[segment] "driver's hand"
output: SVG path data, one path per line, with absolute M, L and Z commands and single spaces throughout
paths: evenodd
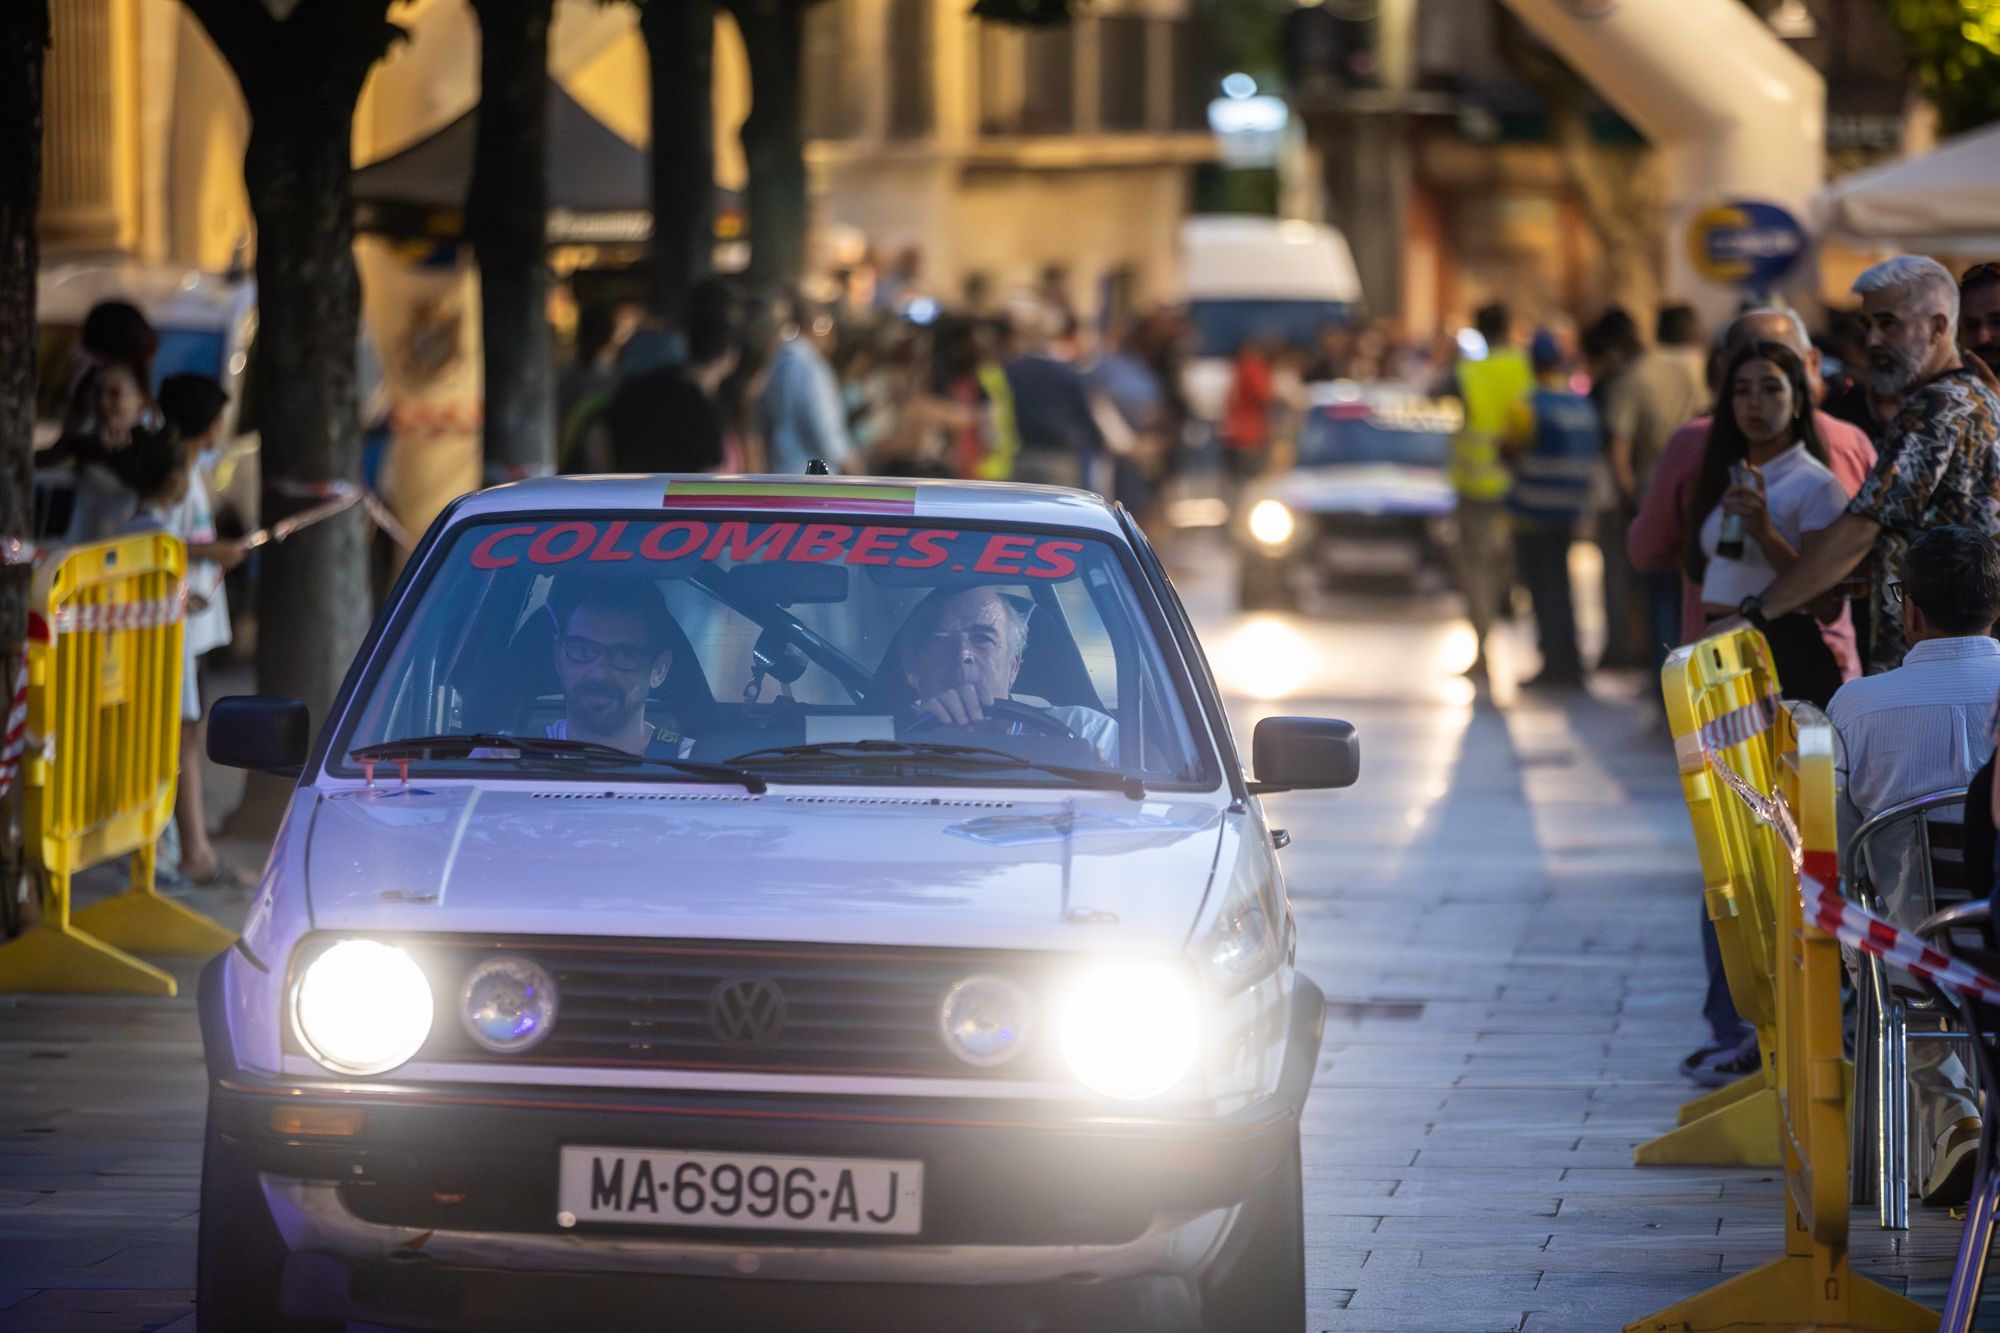
M 987 716 L 985 710 L 995 702 L 994 696 L 983 683 L 966 683 L 953 687 L 920 702 L 918 709 L 947 725 L 966 726 L 985 720 Z

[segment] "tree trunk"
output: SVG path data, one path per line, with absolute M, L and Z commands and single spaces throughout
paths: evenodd
M 714 242 L 713 54 L 714 40 L 714 7 L 710 0 L 649 0 L 640 7 L 640 27 L 647 47 L 651 80 L 651 153 L 653 221 L 651 248 L 654 308 L 670 327 L 684 329 L 689 291 L 711 272 Z
M 734 9 L 747 49 L 753 106 L 740 131 L 748 170 L 748 220 L 751 278 L 765 291 L 786 291 L 795 287 L 804 273 L 808 199 L 803 130 L 802 63 L 805 4 L 800 0 L 744 0 Z
M 35 359 L 38 254 L 37 217 L 40 193 L 45 54 L 50 32 L 47 0 L 12 0 L 0 8 L 0 539 L 30 536 L 36 384 Z M 25 639 L 30 570 L 26 564 L 9 564 L 0 558 L 0 745 L 4 745 L 20 654 Z M 10 921 L 25 862 L 21 833 L 19 781 L 0 803 L 0 891 L 9 901 L 4 917 Z
M 244 93 L 252 124 L 244 161 L 245 180 L 257 232 L 256 272 L 260 319 L 254 370 L 261 433 L 262 507 L 266 522 L 310 505 L 329 483 L 359 484 L 361 450 L 357 395 L 360 287 L 352 250 L 352 122 L 363 81 L 400 31 L 385 20 L 391 0 L 299 0 L 278 20 L 262 0 L 185 0 L 230 65 Z M 258 618 L 256 665 L 260 691 L 304 700 L 316 724 L 323 722 L 372 615 L 362 511 L 357 507 L 262 549 L 255 601 Z M 239 822 L 259 826 L 281 808 L 282 789 L 269 781 L 253 783 Z
M 554 351 L 547 311 L 550 277 L 546 259 L 548 199 L 547 170 L 548 36 L 554 0 L 471 0 L 481 25 L 482 82 L 473 178 L 468 203 L 469 230 L 480 268 L 484 391 L 483 436 L 487 484 L 551 473 L 555 464 Z
M 257 228 L 256 272 L 260 313 L 258 349 L 265 517 L 303 509 L 322 482 L 359 482 L 360 448 L 356 354 L 360 329 L 360 288 L 353 257 L 350 199 L 352 105 L 318 114 L 312 103 L 276 108 L 253 105 L 244 172 Z M 257 675 L 261 691 L 303 699 L 316 722 L 324 719 L 370 620 L 370 600 L 362 515 L 358 507 L 263 548 L 257 591 Z

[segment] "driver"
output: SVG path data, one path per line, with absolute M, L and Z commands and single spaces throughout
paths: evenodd
M 1033 607 L 988 586 L 954 592 L 934 591 L 918 605 L 904 641 L 903 664 L 907 680 L 918 696 L 917 710 L 946 726 L 969 727 L 989 720 L 985 709 L 1009 699 L 1028 642 L 1028 614 Z M 1079 706 L 1038 707 L 1093 746 L 1101 763 L 1113 764 L 1117 748 L 1117 721 L 1096 709 Z M 1032 730 L 1018 721 L 995 718 L 995 729 L 1014 735 Z
M 545 727 L 548 738 L 594 742 L 652 758 L 685 758 L 694 741 L 657 728 L 644 717 L 649 693 L 663 684 L 674 658 L 670 645 L 674 623 L 655 586 L 645 581 L 591 582 L 566 588 L 558 583 L 551 607 L 559 627 L 553 643 L 555 665 L 562 687 L 566 715 Z

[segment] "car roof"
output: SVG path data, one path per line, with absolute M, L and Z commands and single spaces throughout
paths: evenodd
M 466 496 L 454 515 L 454 521 L 547 512 L 659 510 L 663 512 L 736 509 L 820 514 L 831 520 L 866 522 L 903 515 L 929 520 L 1000 521 L 1047 527 L 1085 528 L 1113 537 L 1123 536 L 1118 517 L 1107 501 L 1092 493 L 1064 487 L 996 482 L 887 478 L 778 475 L 634 474 L 628 475 L 546 477 L 507 483 Z
M 38 278 L 38 318 L 45 324 L 72 324 L 80 322 L 92 306 L 106 299 L 124 299 L 139 307 L 156 326 L 171 330 L 226 330 L 242 309 L 254 304 L 255 284 L 247 279 L 237 281 L 182 266 L 138 263 L 125 258 L 58 263 L 45 266 Z

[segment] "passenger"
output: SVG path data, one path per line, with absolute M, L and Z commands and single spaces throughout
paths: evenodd
M 1993 752 L 1995 699 L 2000 697 L 2000 645 L 1990 635 L 2000 612 L 2000 556 L 1990 538 L 1965 526 L 1941 526 L 1915 539 L 1904 558 L 1902 578 L 1890 591 L 1901 599 L 1902 626 L 1911 645 L 1899 668 L 1848 683 L 1833 698 L 1826 712 L 1838 735 L 1844 773 L 1843 840 L 1862 820 L 1932 792 L 1965 786 Z M 1926 1204 L 1962 1206 L 1971 1193 L 1979 1139 L 1978 1106 L 1967 1071 L 1951 1045 L 1919 1041 L 1910 1047 L 1907 1070 L 1915 1094 L 1913 1142 L 1932 1145 L 1931 1166 L 1923 1178 L 1921 1195 Z M 1868 867 L 1895 924 L 1911 927 L 1930 907 L 1905 862 L 1912 849 L 1887 846 L 1871 841 Z
M 665 681 L 674 657 L 670 645 L 675 625 L 656 588 L 646 581 L 592 583 L 566 588 L 558 583 L 552 608 L 560 628 L 551 646 L 565 701 L 565 716 L 545 727 L 547 738 L 594 742 L 651 758 L 686 758 L 694 740 L 654 726 L 645 716 L 647 697 Z
M 996 702 L 1009 700 L 1029 640 L 1028 610 L 990 585 L 949 592 L 941 588 L 928 596 L 914 612 L 903 640 L 902 657 L 907 680 L 918 696 L 917 710 L 947 726 L 966 727 L 989 720 L 985 710 Z M 1029 705 L 1059 721 L 1094 748 L 1101 763 L 1114 763 L 1119 731 L 1115 719 L 1089 707 Z M 1016 719 L 1002 729 L 1008 734 L 1027 734 L 1032 727 Z

